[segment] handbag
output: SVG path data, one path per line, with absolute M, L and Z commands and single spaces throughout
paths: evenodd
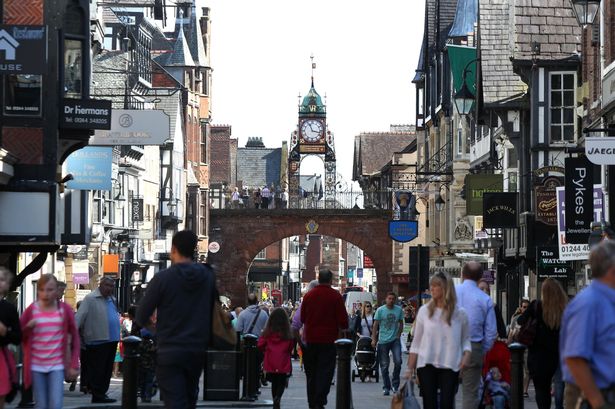
M 540 308 L 540 304 L 536 303 L 536 308 L 533 315 L 521 326 L 516 335 L 515 340 L 520 343 L 528 347 L 533 345 L 536 336 L 538 324 L 538 316 L 542 314 L 542 312 Z
M 220 302 L 214 299 L 212 311 L 212 326 L 210 346 L 212 349 L 219 350 L 234 350 L 237 342 L 237 336 L 232 325 L 229 314 L 223 310 Z
M 409 378 L 393 396 L 391 404 L 391 409 L 421 409 L 420 405 L 415 395 L 414 388 L 414 384 Z
M 9 356 L 6 348 L 2 348 L 2 351 L 6 365 L 10 383 L 10 389 L 8 393 L 4 397 L 5 402 L 10 403 L 14 400 L 20 388 L 19 382 L 17 381 L 15 364 L 13 360 Z

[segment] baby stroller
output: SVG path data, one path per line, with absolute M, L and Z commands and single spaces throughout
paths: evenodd
M 354 357 L 356 369 L 353 369 L 352 374 L 352 381 L 354 382 L 357 376 L 363 381 L 364 383 L 367 377 L 374 378 L 377 383 L 379 380 L 379 374 L 375 349 L 371 346 L 372 339 L 369 337 L 360 337 L 357 342 L 355 352 L 355 357 Z

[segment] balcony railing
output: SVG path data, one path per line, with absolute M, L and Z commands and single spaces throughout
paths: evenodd
M 244 209 L 259 209 L 264 211 L 268 210 L 291 209 L 375 209 L 391 210 L 392 205 L 392 191 L 343 192 L 337 192 L 331 197 L 325 197 L 316 193 L 307 192 L 300 195 L 290 195 L 288 203 L 285 206 L 281 199 L 281 195 L 276 193 L 270 200 L 269 204 L 265 209 L 262 203 L 257 205 L 255 202 L 253 192 L 249 191 L 247 195 L 242 195 L 239 201 L 233 201 L 230 194 L 218 195 L 212 194 L 210 202 L 210 209 L 217 209 L 235 210 Z

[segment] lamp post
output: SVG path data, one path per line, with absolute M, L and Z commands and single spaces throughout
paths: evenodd
M 579 25 L 583 27 L 593 24 L 595 18 L 600 7 L 600 0 L 570 0 L 574 13 Z
M 438 193 L 438 195 L 435 200 L 435 206 L 437 211 L 439 212 L 443 211 L 443 210 L 445 206 L 445 202 L 440 193 Z
M 469 66 L 473 63 L 480 61 L 479 57 L 468 62 L 464 68 L 462 75 L 462 85 L 460 89 L 453 95 L 455 105 L 459 114 L 465 116 L 469 114 L 476 99 L 476 97 L 471 91 L 467 85 L 466 81 L 467 75 L 469 71 Z

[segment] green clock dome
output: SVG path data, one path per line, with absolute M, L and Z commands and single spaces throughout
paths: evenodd
M 321 97 L 315 89 L 312 81 L 311 87 L 307 95 L 303 99 L 302 103 L 299 108 L 299 114 L 309 116 L 322 117 L 326 116 L 326 108 L 322 101 Z

